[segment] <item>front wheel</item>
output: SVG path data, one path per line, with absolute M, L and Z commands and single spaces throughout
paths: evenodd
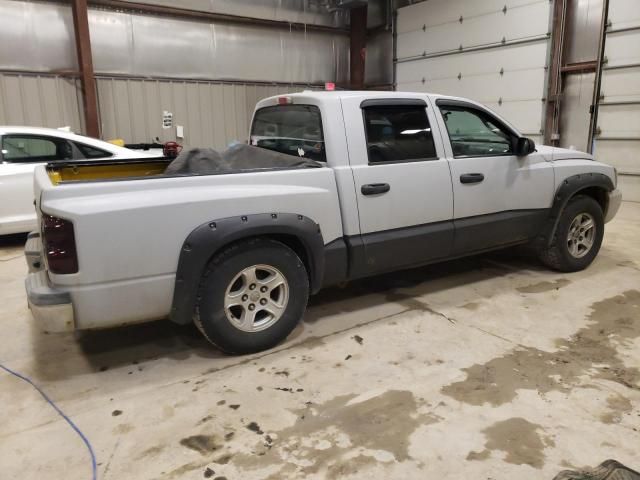
M 554 237 L 550 246 L 543 248 L 539 253 L 540 260 L 550 268 L 564 272 L 573 272 L 582 270 L 589 266 L 599 252 L 604 234 L 604 219 L 601 207 L 593 198 L 580 195 L 571 199 L 561 214 Z
M 252 353 L 273 347 L 286 338 L 302 317 L 306 307 L 309 293 L 309 284 L 307 272 L 303 263 L 294 251 L 280 242 L 264 238 L 256 238 L 231 245 L 213 257 L 202 280 L 199 293 L 200 298 L 195 318 L 195 324 L 210 342 L 227 353 L 236 354 Z

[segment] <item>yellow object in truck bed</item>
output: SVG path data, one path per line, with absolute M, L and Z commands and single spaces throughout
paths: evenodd
M 146 177 L 162 175 L 164 172 L 169 162 L 166 160 L 151 160 L 153 161 L 135 162 L 122 162 L 86 164 L 56 166 L 55 164 L 47 166 L 47 171 L 52 183 L 56 185 L 60 183 L 78 181 L 114 180 L 138 177 Z

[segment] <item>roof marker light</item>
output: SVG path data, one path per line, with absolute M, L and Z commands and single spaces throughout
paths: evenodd
M 328 91 L 334 91 L 335 89 L 335 83 L 333 82 L 326 82 L 325 85 L 325 90 Z

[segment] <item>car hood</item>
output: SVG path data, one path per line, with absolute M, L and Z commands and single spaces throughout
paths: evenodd
M 548 161 L 573 160 L 594 160 L 593 156 L 587 153 L 574 150 L 542 145 L 536 145 L 537 152 L 543 156 Z

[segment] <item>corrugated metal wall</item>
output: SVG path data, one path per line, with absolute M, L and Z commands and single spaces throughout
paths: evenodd
M 54 127 L 70 126 L 74 131 L 82 131 L 84 122 L 78 80 L 54 75 L 22 74 L 0 74 L 0 125 L 20 125 Z
M 119 12 L 91 10 L 89 18 L 94 59 L 94 68 L 97 73 L 170 78 L 218 80 L 243 80 L 247 81 L 301 83 L 347 82 L 349 69 L 349 36 L 296 30 L 282 30 L 264 27 L 202 22 Z
M 397 36 L 397 90 L 424 91 L 463 96 L 482 102 L 511 121 L 525 134 L 537 141 L 541 139 L 547 63 L 551 3 L 547 0 L 431 0 L 398 9 Z
M 598 109 L 598 120 L 594 151 L 598 158 L 618 168 L 620 187 L 626 200 L 640 201 L 640 113 L 640 0 L 610 0 L 605 49 L 605 63 L 602 74 L 601 96 Z
M 98 76 L 97 80 L 103 139 L 124 138 L 128 143 L 148 142 L 157 137 L 162 141 L 179 140 L 190 146 L 213 146 L 220 148 L 234 140 L 246 138 L 250 115 L 257 100 L 270 95 L 303 89 L 305 85 L 320 85 L 326 82 L 346 83 L 349 77 L 349 35 L 285 28 L 280 29 L 251 25 L 189 20 L 124 11 L 90 8 L 89 16 L 94 68 Z M 83 132 L 82 109 L 78 82 L 54 75 L 58 71 L 72 73 L 78 69 L 75 49 L 71 8 L 66 4 L 17 0 L 0 0 L 0 124 L 19 124 L 57 127 L 69 125 L 77 132 Z M 328 2 L 312 0 L 189 0 L 179 4 L 181 8 L 258 18 L 344 27 L 348 19 L 348 11 L 328 9 Z M 162 130 L 162 112 L 166 110 L 174 113 L 174 125 L 183 125 L 185 133 L 184 140 L 176 137 L 176 128 Z M 176 7 L 175 2 L 160 0 L 142 0 L 151 3 Z
M 156 77 L 213 80 L 239 80 L 259 82 L 305 83 L 347 82 L 349 72 L 349 36 L 328 33 L 198 21 L 107 10 L 89 9 L 89 16 L 94 68 L 97 73 L 138 77 Z M 77 70 L 71 12 L 70 6 L 51 3 L 36 3 L 20 0 L 0 0 L 0 70 L 12 70 L 46 72 L 58 70 Z
M 295 86 L 242 84 L 231 84 L 204 82 L 110 78 L 100 78 L 97 83 L 103 138 L 122 138 L 127 142 L 150 142 L 158 138 L 162 142 L 176 139 L 176 125 L 184 126 L 184 139 L 179 139 L 185 146 L 211 146 L 218 149 L 224 148 L 233 140 L 246 141 L 252 113 L 257 101 L 266 97 L 301 90 L 309 87 Z M 162 129 L 162 116 L 164 110 L 173 113 L 173 128 Z
M 277 20 L 329 26 L 343 27 L 347 25 L 349 18 L 348 11 L 337 9 L 328 9 L 329 0 L 180 0 L 179 6 L 175 0 L 130 0 L 136 3 L 142 3 L 152 5 L 161 5 L 193 10 L 273 20 Z

